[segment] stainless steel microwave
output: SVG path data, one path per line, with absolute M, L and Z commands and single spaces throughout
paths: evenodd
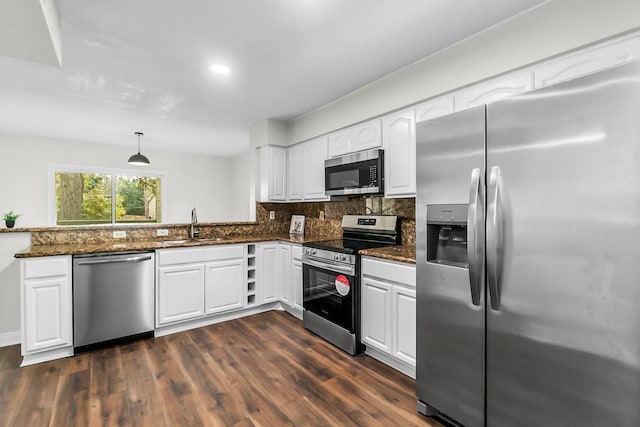
M 384 190 L 384 151 L 380 149 L 359 152 L 336 158 L 325 160 L 325 195 L 333 195 L 383 194 Z

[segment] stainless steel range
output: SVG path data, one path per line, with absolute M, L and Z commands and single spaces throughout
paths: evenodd
M 351 355 L 359 354 L 363 349 L 360 339 L 360 257 L 357 252 L 361 249 L 372 248 L 399 244 L 400 239 L 399 222 L 397 216 L 345 215 L 342 220 L 343 239 L 303 244 L 303 277 L 304 299 L 303 325 L 307 329 L 324 338 Z

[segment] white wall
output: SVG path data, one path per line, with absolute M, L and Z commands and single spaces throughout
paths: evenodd
M 164 194 L 166 210 L 163 214 L 163 223 L 189 223 L 191 206 L 197 206 L 199 222 L 231 221 L 231 189 L 228 184 L 232 166 L 228 158 L 149 150 L 142 146 L 142 151 L 151 161 L 151 165 L 143 168 L 129 166 L 126 161 L 136 150 L 136 146 L 126 147 L 66 141 L 0 134 L 0 182 L 13 184 L 0 186 L 0 214 L 12 209 L 22 215 L 17 222 L 17 226 L 24 227 L 47 226 L 48 200 L 48 165 L 58 164 L 160 172 L 166 174 L 166 194 Z
M 10 135 L 0 135 L 0 214 L 12 210 L 22 214 L 16 223 L 16 227 L 32 227 L 47 226 L 48 210 L 48 164 L 60 164 L 109 168 L 114 169 L 141 170 L 127 165 L 126 161 L 136 148 L 132 143 L 131 148 Z M 142 152 L 149 157 L 152 165 L 145 169 L 166 173 L 165 213 L 163 211 L 163 223 L 186 223 L 190 221 L 191 206 L 197 206 L 199 222 L 217 222 L 234 220 L 231 200 L 232 188 L 229 184 L 232 167 L 231 159 L 211 156 L 147 150 L 143 145 Z M 0 343 L 3 334 L 19 330 L 19 268 L 13 254 L 30 246 L 29 234 L 0 233 Z
M 537 62 L 627 31 L 640 28 L 640 0 L 553 0 L 487 30 L 383 78 L 323 107 L 290 122 L 288 143 L 293 144 L 436 96 L 509 71 Z

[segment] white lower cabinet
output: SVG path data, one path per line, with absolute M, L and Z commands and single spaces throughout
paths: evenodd
M 258 293 L 263 304 L 276 302 L 280 302 L 285 310 L 298 318 L 302 318 L 303 304 L 302 273 L 302 246 L 297 244 L 267 242 L 258 244 L 257 252 L 258 264 Z
M 367 354 L 384 362 L 415 379 L 416 354 L 416 312 L 415 265 L 383 260 L 364 256 L 362 260 L 361 303 L 361 339 L 367 346 Z
M 362 308 L 362 328 L 361 335 L 362 341 L 369 346 L 372 346 L 388 353 L 391 353 L 391 301 L 392 285 L 372 278 L 363 276 L 361 284 L 362 296 L 361 306 Z
M 291 264 L 291 273 L 290 282 L 292 290 L 293 300 L 293 307 L 294 313 L 297 317 L 302 318 L 303 304 L 303 279 L 302 254 L 302 247 L 299 245 L 292 245 L 292 251 L 291 255 L 292 259 Z
M 289 289 L 290 287 L 289 282 L 291 257 L 290 252 L 291 248 L 289 244 L 268 242 L 270 243 L 262 243 L 258 245 L 258 255 L 259 275 L 258 283 L 260 299 L 262 303 L 269 303 L 281 301 L 289 306 L 292 297 Z
M 212 262 L 205 264 L 205 314 L 212 314 L 230 310 L 243 308 L 245 299 L 243 286 L 238 286 L 239 283 L 243 283 L 244 273 L 244 261 L 241 259 L 232 259 Z
M 416 363 L 416 290 L 398 286 L 392 287 L 392 306 L 391 310 L 394 314 L 393 321 L 393 329 L 391 335 L 393 337 L 392 350 L 394 356 L 408 363 L 414 367 Z
M 204 316 L 204 306 L 203 302 L 204 290 L 204 264 L 189 265 L 164 267 L 158 268 L 157 293 L 156 297 L 157 301 L 156 320 L 157 325 L 162 325 L 170 323 L 198 318 Z
M 21 261 L 22 349 L 23 361 L 22 366 L 72 355 L 73 350 L 72 309 L 71 256 L 47 257 L 25 259 Z
M 221 245 L 204 247 L 165 249 L 156 251 L 158 264 L 156 286 L 156 327 L 197 319 L 205 316 L 242 308 L 246 302 L 246 253 L 244 245 Z

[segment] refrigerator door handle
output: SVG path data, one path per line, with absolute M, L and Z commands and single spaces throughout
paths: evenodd
M 487 251 L 486 255 L 487 265 L 487 282 L 489 290 L 491 308 L 495 310 L 500 310 L 500 262 L 502 254 L 501 237 L 502 223 L 502 216 L 500 210 L 499 197 L 501 172 L 499 166 L 493 166 L 491 169 L 488 186 L 487 218 L 486 233 L 486 239 Z
M 469 267 L 468 271 L 470 284 L 471 298 L 473 305 L 481 306 L 481 297 L 482 283 L 484 272 L 484 228 L 483 224 L 484 220 L 483 215 L 484 210 L 483 201 L 483 187 L 481 177 L 481 172 L 479 168 L 474 168 L 471 174 L 471 183 L 469 195 L 469 201 L 467 225 L 468 230 L 467 243 L 467 251 Z

